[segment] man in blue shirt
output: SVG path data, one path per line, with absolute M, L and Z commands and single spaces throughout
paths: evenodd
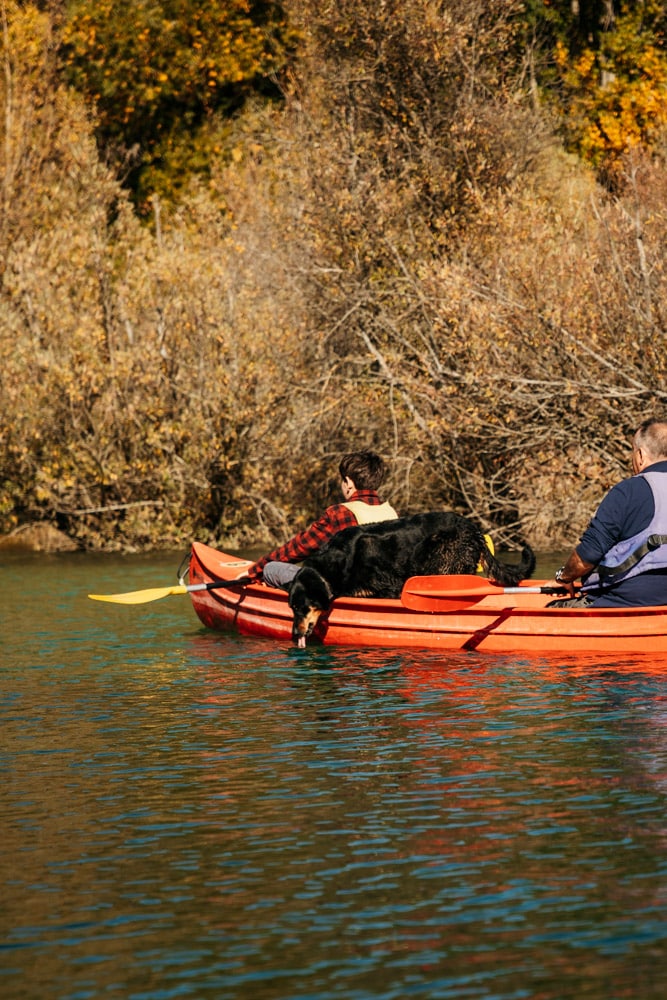
M 551 601 L 549 607 L 626 607 L 667 605 L 667 420 L 652 418 L 643 422 L 634 435 L 632 451 L 633 476 L 615 485 L 604 498 L 577 545 L 563 567 L 558 570 L 553 581 L 568 589 L 571 597 L 564 601 Z M 580 577 L 582 581 L 580 595 L 576 597 L 573 584 Z

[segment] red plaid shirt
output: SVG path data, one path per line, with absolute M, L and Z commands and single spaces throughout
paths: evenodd
M 346 528 L 357 526 L 358 522 L 354 514 L 342 502 L 328 507 L 321 517 L 307 528 L 297 534 L 290 540 L 263 557 L 252 565 L 247 572 L 250 577 L 255 578 L 260 575 L 265 565 L 270 561 L 289 562 L 299 562 L 308 556 L 318 551 L 336 533 Z M 379 506 L 382 502 L 375 491 L 358 490 L 347 501 L 360 501 L 373 506 Z

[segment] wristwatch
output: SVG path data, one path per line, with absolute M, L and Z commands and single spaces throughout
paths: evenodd
M 555 577 L 556 582 L 561 583 L 566 583 L 570 581 L 564 581 L 563 576 L 564 570 L 564 566 L 561 566 L 555 573 Z

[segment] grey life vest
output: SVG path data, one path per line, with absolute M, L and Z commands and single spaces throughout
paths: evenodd
M 667 474 L 658 472 L 641 473 L 651 489 L 654 499 L 654 515 L 649 525 L 642 531 L 627 539 L 620 541 L 609 550 L 597 566 L 582 582 L 582 590 L 603 588 L 652 570 L 667 569 Z

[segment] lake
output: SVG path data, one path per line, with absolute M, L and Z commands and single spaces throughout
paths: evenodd
M 618 660 L 536 659 L 495 654 L 293 646 L 205 631 L 184 595 L 137 607 L 95 603 L 85 595 L 175 584 L 181 553 L 139 556 L 2 556 L 0 679 L 0 950 L 0 995 L 5 1000 L 85 1000 L 89 998 L 228 1000 L 439 1000 L 662 999 L 667 993 L 667 673 Z

